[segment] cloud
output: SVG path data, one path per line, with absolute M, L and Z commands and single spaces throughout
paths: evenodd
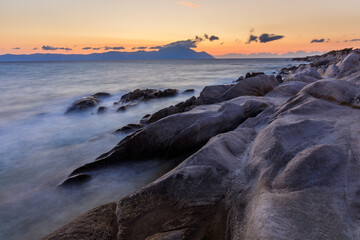
M 31 50 L 38 50 L 38 47 L 36 47 Z
M 105 45 L 104 50 L 121 50 L 125 49 L 125 48 L 121 46 L 115 47 L 110 47 L 106 46 Z
M 250 31 L 248 40 L 244 43 L 246 44 L 250 44 L 252 42 L 258 42 L 258 39 L 260 43 L 265 43 L 277 40 L 284 38 L 284 36 L 283 35 L 279 35 L 273 34 L 263 33 L 262 35 L 258 36 L 257 36 L 253 34 L 254 30 L 254 28 L 251 28 Z
M 246 44 L 249 44 L 254 41 L 255 42 L 259 41 L 258 40 L 257 41 L 258 37 L 251 34 L 250 35 L 248 41 L 247 40 Z
M 83 47 L 82 50 L 90 50 L 94 48 L 91 47 Z
M 281 35 L 269 34 L 265 33 L 263 34 L 259 37 L 260 43 L 266 43 L 272 41 L 278 40 L 283 38 L 285 37 Z
M 149 48 L 151 50 L 158 50 L 164 47 L 160 46 L 154 46 Z
M 46 45 L 42 46 L 42 49 L 48 51 L 63 50 L 68 51 L 72 51 L 72 50 L 71 48 L 59 47 L 54 47 L 47 45 L 48 46 L 44 46 Z
M 213 35 L 209 36 L 208 34 L 204 34 L 203 37 L 197 35 L 192 39 L 182 40 L 174 42 L 161 46 L 157 46 L 149 47 L 150 50 L 158 50 L 166 48 L 180 47 L 183 48 L 196 48 L 198 44 L 206 40 L 213 41 L 221 39 L 217 36 Z
M 188 7 L 196 8 L 200 6 L 198 4 L 194 4 L 186 1 L 178 1 L 178 3 L 184 5 Z
M 22 48 L 18 47 L 16 47 L 11 49 L 15 50 L 20 50 Z
M 99 47 L 95 47 L 97 48 L 92 48 L 92 50 L 100 50 L 102 48 Z
M 133 47 L 132 50 L 143 50 L 147 49 L 147 47 Z
M 311 40 L 310 44 L 311 43 L 327 43 L 331 40 L 330 39 L 326 39 L 322 38 L 320 39 L 315 39 Z
M 360 41 L 360 39 L 353 39 L 349 40 L 345 40 L 344 42 L 356 42 Z
M 72 49 L 71 48 L 67 48 L 61 47 L 57 49 L 59 49 L 59 50 L 72 51 Z
M 219 40 L 219 37 L 212 35 L 209 39 L 210 41 Z

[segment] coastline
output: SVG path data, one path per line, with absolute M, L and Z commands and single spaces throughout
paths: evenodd
M 351 239 L 357 236 L 356 226 L 344 223 L 342 219 L 355 222 L 356 216 L 351 209 L 342 210 L 342 192 L 346 191 L 352 205 L 356 203 L 358 175 L 353 169 L 360 168 L 359 163 L 354 160 L 359 158 L 360 128 L 356 121 L 360 116 L 360 51 L 354 50 L 346 53 L 340 51 L 312 59 L 310 63 L 289 71 L 282 83 L 273 76 L 259 75 L 241 80 L 233 85 L 205 86 L 192 110 L 167 116 L 141 128 L 118 143 L 116 147 L 93 162 L 76 169 L 73 174 L 82 174 L 126 160 L 138 161 L 151 156 L 161 156 L 165 159 L 186 152 L 190 155 L 175 168 L 157 180 L 134 193 L 116 202 L 101 206 L 83 215 L 44 239 L 202 239 L 266 239 L 270 238 L 283 239 L 296 238 L 315 239 L 321 236 L 330 239 Z M 343 180 L 349 185 L 344 189 Z

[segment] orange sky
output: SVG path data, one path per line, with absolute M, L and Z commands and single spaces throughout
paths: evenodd
M 193 39 L 196 35 L 201 36 L 206 33 L 210 35 L 218 36 L 220 40 L 200 42 L 195 51 L 205 51 L 213 55 L 220 55 L 230 53 L 240 53 L 244 54 L 264 52 L 279 53 L 302 50 L 307 52 L 314 51 L 324 51 L 349 47 L 360 47 L 360 41 L 348 41 L 355 39 L 360 39 L 360 15 L 358 11 L 360 7 L 360 1 L 356 0 L 304 0 L 300 1 L 278 0 L 229 0 L 225 1 L 211 0 L 178 1 L 174 0 L 134 0 L 130 1 L 122 0 L 46 0 L 0 0 L 0 54 L 11 53 L 18 54 L 42 52 L 53 53 L 82 53 L 103 52 L 103 48 L 97 51 L 91 50 L 81 50 L 85 47 L 124 47 L 124 51 L 133 51 L 132 47 L 147 47 L 163 45 L 180 40 Z M 265 43 L 256 42 L 246 43 L 249 37 L 250 29 L 254 29 L 253 35 L 258 37 L 264 33 L 284 36 L 283 38 Z M 42 46 L 50 46 L 56 48 L 71 48 L 71 51 L 60 50 L 41 50 Z M 314 39 L 324 39 L 324 43 L 309 43 Z

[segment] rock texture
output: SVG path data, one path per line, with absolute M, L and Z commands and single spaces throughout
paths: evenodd
M 99 92 L 90 96 L 84 97 L 77 100 L 69 106 L 65 113 L 66 114 L 71 113 L 84 111 L 96 106 L 101 100 L 101 98 L 109 97 L 112 96 L 108 93 L 103 92 Z
M 140 90 L 142 89 L 137 89 L 133 91 L 126 94 L 121 97 L 120 101 L 121 103 L 125 103 L 136 100 L 144 100 L 156 98 L 168 97 L 176 95 L 178 92 L 178 90 L 176 89 L 168 89 L 162 90 L 152 89 L 148 89 Z
M 45 239 L 109 239 L 126 240 L 145 239 L 149 240 L 184 239 L 360 239 L 360 97 L 360 53 L 356 50 L 335 52 L 327 64 L 315 67 L 311 63 L 294 71 L 294 77 L 281 84 L 274 77 L 262 75 L 242 80 L 237 85 L 206 87 L 196 102 L 198 106 L 189 111 L 165 117 L 128 136 L 113 149 L 94 162 L 75 170 L 73 174 L 91 174 L 91 170 L 125 160 L 139 160 L 152 156 L 163 156 L 165 161 L 167 155 L 186 151 L 191 152 L 190 156 L 174 169 L 159 179 L 117 202 L 102 206 L 78 218 Z M 316 61 L 324 56 L 319 56 L 311 60 Z

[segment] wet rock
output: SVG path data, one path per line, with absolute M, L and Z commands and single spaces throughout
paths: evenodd
M 193 93 L 196 91 L 193 89 L 187 89 L 182 93 Z
M 167 89 L 163 90 L 151 89 L 140 90 L 142 89 L 137 89 L 133 91 L 126 94 L 121 97 L 120 102 L 125 103 L 136 100 L 144 100 L 156 98 L 160 98 L 174 96 L 178 93 L 178 90 L 176 89 Z
M 116 130 L 114 133 L 128 133 L 133 132 L 137 130 L 142 128 L 144 126 L 140 124 L 129 124 L 121 128 Z
M 126 111 L 126 106 L 122 106 L 118 108 L 117 111 L 118 112 L 122 112 Z
M 106 112 L 107 111 L 107 107 L 103 106 L 100 106 L 97 111 L 98 114 L 101 114 Z
M 196 102 L 196 98 L 195 97 L 191 97 L 191 98 L 185 101 L 186 102 L 181 102 L 175 105 L 176 106 L 171 106 L 160 110 L 151 115 L 147 121 L 147 123 L 152 123 L 157 121 L 165 117 L 178 113 L 180 113 L 188 111 L 195 107 Z
M 245 79 L 243 76 L 241 76 L 234 82 L 238 82 L 241 81 Z
M 265 73 L 263 72 L 255 72 L 249 73 L 250 72 L 246 73 L 245 78 L 245 79 L 248 78 L 255 77 L 259 75 L 263 75 Z
M 96 106 L 100 101 L 100 99 L 96 97 L 92 96 L 87 96 L 89 97 L 84 97 L 75 101 L 66 111 L 65 113 L 67 114 L 70 113 L 84 111 Z
M 92 95 L 93 96 L 99 98 L 106 98 L 111 96 L 111 94 L 104 92 L 99 92 Z
M 91 180 L 91 176 L 87 174 L 76 174 L 78 175 L 74 175 L 68 178 L 63 182 L 59 185 L 62 187 L 72 186 L 76 185 L 83 184 Z

